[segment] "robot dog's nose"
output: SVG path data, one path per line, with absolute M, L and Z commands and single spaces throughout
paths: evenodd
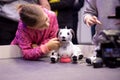
M 62 41 L 66 41 L 65 37 L 63 35 L 62 40 Z
M 62 38 L 63 39 L 65 39 L 64 35 Z

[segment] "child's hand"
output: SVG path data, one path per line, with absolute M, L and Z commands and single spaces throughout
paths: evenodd
M 54 38 L 50 40 L 49 40 L 47 44 L 46 42 L 46 45 L 50 51 L 53 50 L 57 50 L 60 46 L 60 41 L 59 43 L 58 38 Z
M 86 25 L 90 27 L 94 25 L 95 24 L 101 24 L 101 22 L 96 18 L 98 17 L 94 16 L 87 15 L 85 18 Z
M 38 46 L 37 44 L 32 44 L 32 48 L 34 48 Z

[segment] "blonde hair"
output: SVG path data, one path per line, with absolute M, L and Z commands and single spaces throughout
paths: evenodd
M 43 10 L 39 5 L 35 4 L 21 4 L 23 5 L 19 5 L 18 9 L 20 9 L 19 13 L 20 15 L 20 19 L 28 26 L 33 27 L 38 24 L 40 24 L 41 20 L 44 20 L 42 18 L 44 17 L 44 13 Z

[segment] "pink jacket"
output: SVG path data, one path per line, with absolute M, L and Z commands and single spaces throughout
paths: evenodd
M 57 18 L 54 12 L 50 11 L 49 11 L 45 9 L 46 10 L 44 10 L 50 19 L 50 25 L 48 29 L 42 30 L 36 30 L 27 28 L 25 24 L 22 23 L 22 21 L 19 21 L 19 23 L 15 38 L 14 39 L 11 43 L 13 45 L 19 45 L 20 49 L 21 48 L 23 56 L 25 59 L 33 60 L 37 60 L 39 58 L 43 55 L 46 54 L 40 49 L 44 47 L 45 49 L 45 43 L 46 43 L 52 38 L 56 37 L 56 35 L 58 31 L 58 25 Z M 34 48 L 33 49 L 31 45 L 34 43 L 35 43 L 40 46 L 37 46 L 39 47 Z

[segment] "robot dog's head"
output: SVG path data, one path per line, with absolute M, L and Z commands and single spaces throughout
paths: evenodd
M 58 37 L 59 41 L 64 42 L 66 42 L 71 41 L 74 35 L 74 31 L 72 29 L 62 28 L 64 29 L 60 29 L 58 32 Z

